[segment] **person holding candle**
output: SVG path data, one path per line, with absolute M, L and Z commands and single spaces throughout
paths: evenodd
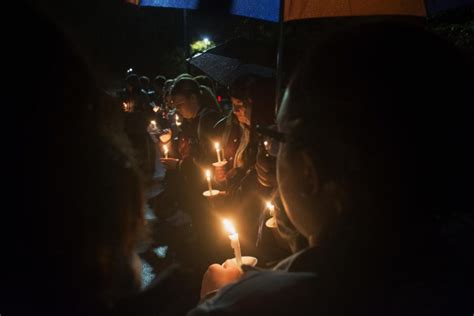
M 203 278 L 202 294 L 218 291 L 187 315 L 290 315 L 296 313 L 320 315 L 344 315 L 348 313 L 359 315 L 398 315 L 463 314 L 472 309 L 471 298 L 473 273 L 471 256 L 466 252 L 473 239 L 472 224 L 467 224 L 472 218 L 469 184 L 473 176 L 472 155 L 467 139 L 472 129 L 472 66 L 455 48 L 416 25 L 392 21 L 365 23 L 335 31 L 320 41 L 298 68 L 286 90 L 278 116 L 278 132 L 267 133 L 279 143 L 277 162 L 278 187 L 288 218 L 309 243 L 309 247 L 280 262 L 273 271 L 248 271 L 243 276 L 235 274 L 235 269 L 211 266 Z M 447 240 L 447 230 L 451 233 L 452 243 Z M 448 112 L 445 106 L 448 102 L 451 106 Z
M 250 74 L 246 74 L 237 78 L 230 86 L 228 90 L 230 95 L 233 108 L 231 113 L 226 117 L 220 120 L 217 126 L 223 131 L 220 143 L 226 156 L 221 160 L 227 160 L 229 164 L 216 168 L 216 179 L 220 182 L 225 182 L 229 192 L 234 191 L 248 170 L 254 168 L 258 147 L 259 139 L 257 134 L 252 131 L 255 126 L 259 124 L 267 125 L 271 123 L 273 119 L 274 95 L 274 80 Z
M 202 261 L 206 258 L 213 258 L 217 260 L 216 252 L 209 245 L 214 243 L 215 239 L 209 230 L 211 218 L 207 199 L 203 197 L 203 192 L 208 191 L 208 182 L 204 171 L 216 160 L 216 154 L 214 148 L 214 141 L 217 137 L 218 130 L 214 127 L 216 123 L 222 116 L 218 111 L 208 106 L 204 99 L 202 90 L 198 83 L 187 75 L 183 74 L 175 80 L 171 89 L 171 106 L 175 108 L 181 122 L 177 135 L 173 134 L 173 139 L 177 139 L 171 155 L 167 158 L 162 158 L 161 161 L 167 169 L 167 173 L 173 184 L 171 195 L 177 198 L 174 202 L 181 211 L 188 214 L 191 218 L 193 232 L 196 233 L 196 247 L 202 254 Z
M 255 127 L 260 124 L 267 125 L 274 122 L 274 79 L 251 74 L 243 74 L 235 79 L 228 89 L 233 107 L 232 112 L 215 126 L 223 130 L 222 137 L 216 140 L 220 144 L 223 162 L 214 164 L 215 174 L 218 188 L 226 193 L 225 201 L 239 222 L 244 223 L 242 233 L 247 237 L 242 242 L 251 255 L 259 257 L 262 263 L 266 262 L 263 249 L 257 249 L 256 245 L 259 228 L 259 218 L 262 210 L 261 203 L 261 197 L 271 195 L 272 187 L 263 185 L 259 182 L 256 170 L 257 157 L 266 153 L 263 147 L 263 140 L 256 131 Z
M 176 108 L 177 113 L 184 119 L 181 123 L 181 131 L 179 149 L 180 159 L 173 159 L 161 160 L 167 168 L 172 169 L 181 168 L 191 169 L 193 159 L 200 162 L 211 162 L 209 149 L 213 147 L 212 139 L 215 137 L 216 130 L 214 126 L 221 116 L 218 112 L 206 106 L 206 104 L 203 100 L 201 88 L 195 80 L 186 76 L 183 76 L 175 81 L 171 90 L 172 106 Z

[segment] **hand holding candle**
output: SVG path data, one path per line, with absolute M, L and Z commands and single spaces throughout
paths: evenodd
M 242 264 L 242 258 L 239 239 L 237 232 L 236 232 L 234 227 L 230 221 L 226 219 L 224 219 L 223 223 L 226 229 L 229 233 L 229 238 L 231 242 L 231 246 L 234 250 L 234 255 L 236 259 L 237 265 L 239 268 Z

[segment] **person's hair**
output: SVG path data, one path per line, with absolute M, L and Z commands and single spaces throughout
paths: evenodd
M 244 74 L 244 75 L 237 77 L 231 84 L 228 88 L 228 92 L 230 97 L 242 100 L 253 99 L 258 91 L 256 87 L 261 77 L 251 74 Z
M 41 36 L 46 45 L 36 54 L 43 62 L 24 60 L 23 67 L 42 73 L 42 78 L 24 101 L 26 106 L 22 118 L 26 126 L 35 126 L 35 132 L 42 136 L 42 142 L 29 142 L 28 146 L 24 146 L 22 167 L 24 175 L 22 192 L 29 195 L 24 204 L 23 216 L 31 221 L 31 226 L 24 222 L 22 234 L 29 244 L 23 250 L 31 256 L 28 260 L 32 265 L 23 271 L 29 279 L 17 284 L 25 295 L 33 293 L 34 308 L 42 311 L 46 304 L 49 311 L 87 309 L 87 304 L 110 302 L 134 288 L 130 261 L 144 223 L 143 214 L 143 194 L 141 176 L 133 160 L 129 156 L 128 141 L 115 131 L 115 140 L 109 139 L 101 120 L 104 114 L 104 98 L 87 66 L 77 55 L 73 47 L 55 27 L 33 15 L 30 20 L 36 22 L 34 30 L 29 36 Z M 31 140 L 31 133 L 25 131 L 22 141 Z M 55 86 L 56 93 L 47 92 L 51 85 Z
M 211 89 L 212 92 L 215 93 L 215 86 L 213 81 L 208 77 L 204 75 L 200 75 L 193 78 L 202 86 L 205 86 Z
M 398 245 L 401 227 L 412 248 L 423 247 L 423 242 L 428 236 L 426 223 L 435 221 L 434 217 L 466 209 L 466 198 L 470 195 L 465 185 L 468 175 L 472 175 L 466 139 L 472 114 L 472 80 L 468 75 L 470 67 L 453 47 L 431 34 L 417 27 L 392 23 L 372 23 L 333 34 L 317 45 L 290 81 L 286 123 L 289 133 L 285 139 L 295 151 L 303 149 L 310 153 L 322 186 L 333 181 L 343 190 L 343 197 L 335 197 L 343 205 L 341 214 L 319 214 L 328 234 L 335 234 L 334 226 L 327 225 L 335 217 L 351 221 L 360 236 L 366 233 L 366 242 L 382 244 L 379 249 L 390 248 L 383 236 L 393 233 Z
M 253 104 L 252 108 L 251 121 L 252 125 L 268 125 L 274 123 L 275 93 L 275 80 L 272 78 L 266 78 L 252 74 L 245 74 L 236 78 L 228 88 L 229 96 L 238 99 L 245 101 L 251 99 Z
M 217 101 L 215 96 L 209 88 L 205 86 L 200 86 L 198 82 L 194 79 L 186 76 L 176 79 L 171 89 L 171 96 L 182 95 L 188 98 L 195 94 L 201 107 L 205 107 L 214 109 L 220 112 L 220 107 Z

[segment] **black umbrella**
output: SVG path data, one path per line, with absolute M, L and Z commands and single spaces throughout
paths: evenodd
M 270 43 L 253 41 L 242 38 L 236 38 L 200 54 L 194 56 L 187 60 L 192 66 L 216 81 L 222 85 L 228 86 L 235 79 L 241 75 L 246 74 L 255 74 L 264 77 L 271 77 L 275 75 L 276 61 L 276 44 Z

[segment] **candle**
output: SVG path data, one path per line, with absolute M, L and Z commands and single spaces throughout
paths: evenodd
M 215 147 L 217 155 L 218 162 L 221 162 L 222 160 L 220 153 L 220 143 L 216 142 L 215 145 Z
M 266 202 L 266 207 L 269 212 L 270 217 L 271 216 L 275 216 L 274 215 L 275 206 L 269 201 Z
M 123 102 L 124 111 L 127 112 L 128 110 L 128 104 L 125 102 Z
M 224 219 L 223 224 L 224 222 L 224 226 L 229 233 L 229 238 L 231 242 L 231 246 L 234 250 L 234 255 L 236 259 L 237 265 L 240 267 L 242 264 L 242 258 L 239 239 L 238 235 L 235 229 L 230 221 L 226 219 Z
M 210 196 L 212 196 L 212 192 L 213 192 L 212 188 L 211 179 L 211 172 L 210 170 L 206 170 L 205 175 L 206 173 L 206 177 L 208 184 L 209 192 Z
M 264 141 L 264 145 L 266 149 L 268 146 L 268 141 Z
M 152 126 L 152 127 L 156 129 L 156 122 L 157 121 L 154 120 L 150 121 L 150 123 Z
M 181 124 L 180 120 L 179 122 L 179 117 L 176 113 L 175 118 L 175 120 L 176 126 L 180 126 Z
M 168 146 L 166 145 L 163 146 L 165 157 L 166 160 L 168 157 Z

